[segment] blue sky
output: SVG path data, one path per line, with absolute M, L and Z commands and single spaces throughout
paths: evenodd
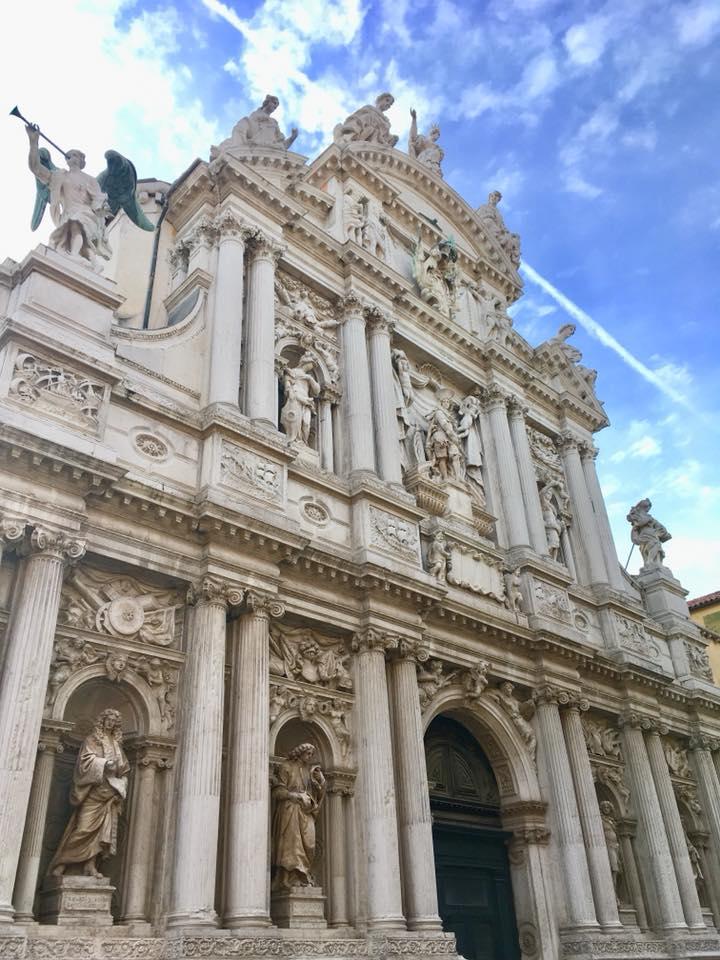
M 328 143 L 334 123 L 386 88 L 397 97 L 390 117 L 404 144 L 411 105 L 417 108 L 421 127 L 440 122 L 446 180 L 475 206 L 493 187 L 503 190 L 505 220 L 522 236 L 524 261 L 583 311 L 575 340 L 587 364 L 599 369 L 597 389 L 613 425 L 598 435 L 599 470 L 622 563 L 630 550 L 626 510 L 643 495 L 652 497 L 655 515 L 673 532 L 666 560 L 693 596 L 720 588 L 720 327 L 718 323 L 720 230 L 720 106 L 720 0 L 573 2 L 546 0 L 493 0 L 483 3 L 335 0 L 132 2 L 121 0 L 26 0 L 13 11 L 14 45 L 6 44 L 0 79 L 9 109 L 15 102 L 65 148 L 85 148 L 90 173 L 103 169 L 102 152 L 111 146 L 132 157 L 141 175 L 172 179 L 229 132 L 234 122 L 272 92 L 280 97 L 279 121 L 302 130 L 294 148 L 312 157 Z M 3 133 L 0 254 L 19 258 L 49 231 L 31 235 L 27 227 L 33 200 L 33 182 L 25 167 L 26 140 L 21 124 L 8 118 Z M 534 279 L 526 278 L 526 294 L 514 310 L 516 327 L 533 345 L 552 335 L 567 318 L 566 309 Z M 623 357 L 607 343 L 610 336 L 626 351 Z M 581 320 L 585 314 L 595 322 L 595 336 Z

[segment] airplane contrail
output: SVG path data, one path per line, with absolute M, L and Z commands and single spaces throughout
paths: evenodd
M 588 314 L 527 263 L 522 263 L 520 270 L 530 281 L 538 286 L 546 293 L 589 333 L 593 337 L 612 350 L 629 366 L 673 401 L 695 412 L 694 408 L 686 396 L 668 384 L 656 373 L 631 353 L 611 334 Z

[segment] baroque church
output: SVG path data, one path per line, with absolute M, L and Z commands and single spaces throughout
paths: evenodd
M 592 371 L 571 343 L 572 325 L 537 346 L 516 333 L 507 308 L 521 296 L 520 239 L 505 224 L 497 191 L 475 210 L 443 181 L 438 127 L 420 133 L 414 113 L 408 144 L 399 148 L 386 114 L 394 99 L 385 93 L 336 126 L 332 144 L 313 160 L 299 155 L 272 115 L 278 102 L 271 96 L 173 183 L 137 180 L 130 162 L 109 150 L 106 173 L 91 178 L 77 150 L 56 168 L 29 124 L 30 166 L 39 190 L 34 223 L 49 203 L 54 227 L 49 243 L 0 268 L 0 958 L 91 960 L 234 958 L 464 957 L 470 960 L 720 957 L 720 704 L 700 630 L 689 620 L 684 590 L 664 561 L 668 534 L 645 500 L 628 508 L 628 535 L 644 559 L 639 575 L 629 577 L 618 561 L 596 472 L 594 435 L 608 424 Z

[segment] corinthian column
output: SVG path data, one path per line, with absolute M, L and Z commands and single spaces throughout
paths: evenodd
M 329 899 L 329 913 L 328 918 L 329 926 L 333 928 L 348 927 L 348 860 L 346 853 L 349 826 L 346 816 L 346 799 L 352 795 L 353 783 L 347 776 L 336 774 L 328 782 L 329 832 L 328 847 L 330 856 Z
M 683 929 L 686 925 L 671 854 L 666 834 L 661 808 L 655 786 L 641 727 L 643 722 L 648 726 L 650 721 L 644 721 L 634 714 L 622 719 L 624 751 L 634 804 L 638 817 L 638 831 L 637 840 L 639 857 L 647 864 L 654 904 L 653 917 L 655 925 L 665 930 Z
M 179 763 L 177 818 L 171 913 L 167 921 L 170 926 L 216 925 L 215 896 L 217 847 L 219 823 L 227 608 L 242 601 L 243 591 L 236 586 L 214 577 L 207 576 L 190 589 L 188 599 L 194 608 L 182 689 L 183 713 L 178 751 Z
M 695 929 L 706 929 L 688 851 L 685 834 L 681 820 L 665 757 L 658 727 L 654 726 L 648 732 L 645 739 L 649 762 L 665 826 L 665 830 L 675 870 L 676 877 L 685 917 L 688 926 Z
M 517 398 L 511 397 L 508 403 L 510 432 L 519 473 L 520 484 L 524 504 L 530 543 L 537 554 L 544 556 L 548 554 L 548 547 L 542 511 L 540 503 L 535 470 L 532 459 L 525 421 L 526 409 Z
M 225 211 L 216 219 L 215 224 L 219 238 L 214 290 L 213 315 L 211 330 L 208 403 L 225 403 L 237 406 L 239 397 L 242 335 L 243 279 L 246 227 L 229 211 Z
M 345 422 L 347 429 L 345 448 L 347 452 L 349 472 L 360 471 L 375 471 L 373 425 L 371 411 L 371 392 L 365 329 L 364 306 L 354 294 L 344 300 L 344 323 L 342 329 Z
M 393 326 L 391 319 L 379 310 L 375 309 L 370 312 L 369 321 L 369 342 L 374 420 L 376 431 L 378 463 L 380 476 L 388 482 L 400 484 L 402 479 L 401 472 L 400 451 L 395 404 L 390 339 Z
M 0 839 L 0 922 L 11 922 L 13 917 L 12 895 L 23 835 L 22 829 L 30 795 L 60 599 L 64 566 L 68 560 L 77 560 L 85 553 L 84 541 L 39 526 L 34 529 L 25 547 L 26 554 L 13 601 L 7 631 L 4 669 L 0 681 Z
M 252 242 L 248 270 L 247 319 L 245 375 L 245 412 L 251 420 L 271 428 L 276 428 L 276 398 L 274 315 L 274 286 L 275 266 L 283 248 L 259 232 Z
M 606 583 L 608 579 L 592 503 L 588 491 L 579 452 L 579 441 L 567 432 L 560 439 L 559 447 L 563 461 L 578 536 L 575 542 L 575 560 L 582 567 L 587 583 Z
M 717 749 L 719 743 L 701 734 L 697 734 L 690 739 L 690 753 L 696 777 L 699 795 L 707 828 L 710 834 L 710 858 L 712 866 L 711 875 L 720 878 L 720 784 L 716 769 L 713 763 L 711 751 Z
M 233 626 L 233 657 L 228 758 L 226 872 L 224 922 L 229 928 L 270 925 L 267 893 L 270 792 L 269 777 L 269 623 L 271 616 L 283 616 L 283 604 L 269 594 L 252 591 L 246 596 L 247 610 Z
M 427 652 L 417 645 L 403 639 L 399 643 L 396 656 L 391 660 L 388 668 L 397 790 L 397 804 L 404 898 L 408 930 L 441 929 L 438 908 L 430 804 L 415 657 L 427 658 Z
M 524 511 L 518 508 L 523 502 L 523 498 L 518 467 L 509 428 L 506 404 L 507 398 L 505 394 L 494 386 L 486 392 L 486 403 L 485 408 L 488 414 L 495 453 L 496 464 L 500 480 L 499 489 L 501 499 L 503 519 L 509 547 L 528 546 L 530 541 Z
M 627 588 L 618 559 L 603 495 L 600 486 L 596 469 L 596 459 L 599 451 L 591 444 L 580 444 L 580 454 L 588 492 L 593 508 L 601 548 L 604 558 L 610 584 L 614 588 L 618 590 L 626 590 Z
M 618 928 L 622 926 L 619 916 L 613 880 L 599 806 L 582 727 L 581 710 L 587 710 L 587 701 L 573 700 L 561 714 L 562 722 L 585 846 L 597 918 L 603 928 Z
M 402 901 L 388 695 L 385 666 L 385 649 L 396 640 L 378 630 L 368 629 L 353 636 L 353 649 L 356 653 L 354 673 L 358 722 L 358 759 L 359 773 L 357 785 L 365 839 L 367 878 L 367 923 L 369 929 L 403 929 L 405 925 L 402 909 Z
M 566 888 L 565 906 L 568 925 L 597 930 L 597 923 L 591 882 L 580 819 L 568 754 L 557 702 L 569 702 L 569 694 L 547 687 L 535 693 L 538 730 L 538 741 L 546 770 L 550 801 L 550 813 L 554 821 L 554 832 L 562 863 L 562 873 Z
M 0 519 L 0 564 L 2 561 L 3 553 L 5 548 L 21 543 L 24 537 L 27 524 L 24 519 L 15 518 L 3 515 Z

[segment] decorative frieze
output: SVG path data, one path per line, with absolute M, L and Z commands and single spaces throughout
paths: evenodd
M 275 502 L 283 502 L 285 495 L 285 472 L 282 465 L 267 459 L 228 440 L 223 440 L 220 455 L 220 483 L 235 490 L 240 490 L 260 499 Z
M 286 682 L 270 684 L 270 721 L 271 727 L 280 715 L 287 710 L 295 712 L 303 722 L 310 722 L 318 717 L 325 718 L 334 731 L 338 741 L 343 759 L 347 759 L 350 752 L 351 736 L 350 719 L 352 703 L 347 698 L 331 695 L 333 693 L 309 692 L 301 687 Z
M 567 593 L 563 590 L 544 582 L 535 581 L 534 588 L 534 595 L 537 614 L 544 615 L 568 623 L 572 622 L 572 610 Z
M 403 519 L 373 506 L 369 506 L 370 540 L 371 545 L 407 560 L 414 560 L 418 557 L 420 543 L 417 524 Z
M 660 650 L 657 644 L 648 637 L 642 624 L 616 613 L 614 619 L 620 646 L 629 651 L 656 660 L 660 657 Z

